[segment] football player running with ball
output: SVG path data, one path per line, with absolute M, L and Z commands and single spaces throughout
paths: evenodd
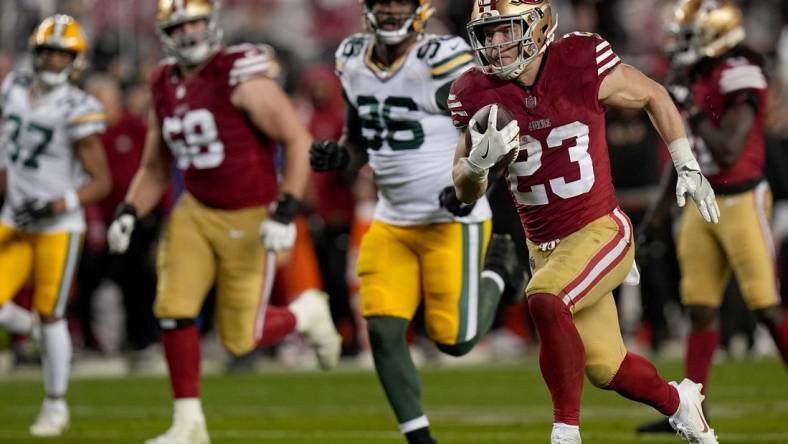
M 336 68 L 347 101 L 344 134 L 341 141 L 316 141 L 311 148 L 311 165 L 317 171 L 346 169 L 354 171 L 369 162 L 379 191 L 374 220 L 362 242 L 358 264 L 362 313 L 366 321 L 377 374 L 399 424 L 399 429 L 409 443 L 434 443 L 421 402 L 420 381 L 406 342 L 406 330 L 419 305 L 423 302 L 427 334 L 445 354 L 459 356 L 468 353 L 491 326 L 505 282 L 523 281 L 523 270 L 517 268 L 513 241 L 507 237 L 491 237 L 490 206 L 484 197 L 474 205 L 461 205 L 451 187 L 451 161 L 459 133 L 452 124 L 447 98 L 451 82 L 472 65 L 474 59 L 467 44 L 460 37 L 428 35 L 421 32 L 433 10 L 428 0 L 367 0 L 362 5 L 368 33 L 352 35 L 341 44 L 336 54 Z
M 320 364 L 326 369 L 337 363 L 341 341 L 334 327 L 324 293 L 308 292 L 287 307 L 267 307 L 265 296 L 274 268 L 270 253 L 290 249 L 295 241 L 294 217 L 309 174 L 308 151 L 311 139 L 282 90 L 267 75 L 274 61 L 268 48 L 249 45 L 222 47 L 218 19 L 218 0 L 159 1 L 157 25 L 164 49 L 170 56 L 151 75 L 150 84 L 153 102 L 143 160 L 126 197 L 108 231 L 109 249 L 121 253 L 127 249 L 136 220 L 151 211 L 166 191 L 173 162 L 182 172 L 186 189 L 173 211 L 160 243 L 157 268 L 159 279 L 154 311 L 160 321 L 162 341 L 175 400 L 172 428 L 147 444 L 208 444 L 209 440 L 199 395 L 200 369 L 200 343 L 195 319 L 211 286 L 217 285 L 216 318 L 221 340 L 230 353 L 241 356 L 257 347 L 275 343 L 292 331 L 303 332 L 315 348 Z M 281 183 L 277 184 L 275 141 L 282 145 L 285 161 Z
M 730 1 L 705 2 L 690 0 L 677 3 L 672 26 L 679 48 L 672 55 L 675 70 L 680 72 L 678 79 L 688 81 L 671 85 L 670 90 L 687 117 L 694 136 L 692 140 L 701 165 L 721 203 L 721 223 L 712 226 L 702 222 L 694 210 L 685 209 L 678 235 L 678 258 L 681 271 L 681 297 L 691 319 L 691 329 L 687 343 L 685 362 L 686 377 L 706 385 L 714 354 L 719 345 L 719 309 L 732 270 L 745 302 L 760 323 L 768 329 L 784 362 L 788 364 L 788 318 L 780 304 L 776 275 L 774 243 L 770 225 L 772 201 L 771 190 L 764 179 L 765 151 L 763 134 L 768 89 L 762 57 L 742 44 L 745 37 L 741 11 Z M 638 432 L 664 432 L 670 430 L 663 421 L 639 427 Z M 664 193 L 654 215 L 670 210 L 670 201 Z M 664 220 L 664 216 L 657 215 L 653 220 Z
M 678 384 L 664 381 L 649 361 L 626 350 L 620 332 L 612 290 L 626 280 L 636 281 L 631 222 L 616 204 L 606 144 L 604 110 L 607 106 L 645 110 L 668 145 L 678 176 L 676 198 L 683 207 L 688 193 L 708 223 L 717 223 L 719 214 L 714 194 L 691 151 L 680 115 L 665 89 L 634 68 L 621 63 L 608 42 L 596 34 L 572 33 L 554 42 L 555 13 L 549 0 L 480 0 L 475 2 L 467 29 L 481 67 L 465 72 L 452 86 L 449 107 L 464 114 L 454 117 L 471 135 L 471 147 L 462 136 L 457 148 L 453 179 L 460 199 L 471 203 L 487 189 L 488 170 L 513 149 L 493 123 L 480 135 L 470 117 L 487 104 L 499 104 L 511 111 L 519 125 L 520 155 L 507 167 L 510 189 L 527 235 L 533 275 L 526 290 L 531 315 L 540 337 L 540 369 L 552 397 L 554 418 L 551 443 L 580 444 L 580 404 L 584 375 L 597 387 L 618 392 L 622 396 L 652 406 L 667 417 L 681 436 L 694 443 L 718 443 L 701 410 L 701 386 L 687 379 Z
M 0 145 L 0 168 L 6 177 L 0 183 L 6 190 L 0 225 L 0 325 L 12 332 L 40 337 L 43 373 L 46 397 L 38 417 L 29 430 L 33 436 L 48 437 L 61 435 L 69 426 L 69 410 L 64 398 L 67 392 L 72 349 L 65 313 L 80 254 L 85 228 L 84 205 L 97 202 L 109 193 L 111 188 L 110 172 L 99 136 L 105 129 L 107 120 L 98 100 L 71 84 L 85 67 L 86 40 L 78 23 L 69 15 L 56 15 L 45 19 L 36 29 L 30 39 L 34 73 L 12 72 L 3 80 L 0 101 L 4 123 Z M 40 326 L 32 314 L 13 303 L 12 299 L 32 275 L 34 289 L 33 308 L 42 322 Z

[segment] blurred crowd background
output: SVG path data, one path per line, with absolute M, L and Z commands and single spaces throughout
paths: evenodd
M 79 361 L 95 360 L 104 366 L 109 358 L 123 357 L 122 369 L 136 371 L 165 371 L 157 347 L 157 327 L 150 310 L 155 291 L 155 248 L 159 229 L 180 189 L 176 175 L 170 198 L 135 231 L 134 249 L 121 259 L 106 253 L 105 231 L 117 203 L 121 201 L 140 159 L 150 98 L 146 80 L 162 54 L 155 28 L 156 0 L 5 0 L 0 3 L 0 79 L 12 69 L 29 64 L 28 37 L 42 18 L 55 13 L 73 14 L 88 34 L 90 66 L 80 82 L 102 101 L 108 112 L 111 126 L 103 138 L 114 177 L 113 195 L 89 211 L 89 225 L 79 277 L 70 301 L 69 320 L 77 351 L 75 372 L 79 372 Z M 296 103 L 303 119 L 317 139 L 338 139 L 343 123 L 343 104 L 340 86 L 333 74 L 333 53 L 343 38 L 362 29 L 359 0 L 222 0 L 221 20 L 226 43 L 267 43 L 276 49 L 281 67 L 278 79 Z M 363 326 L 355 310 L 354 252 L 375 202 L 368 178 L 316 173 L 299 224 L 299 244 L 291 256 L 283 259 L 275 295 L 282 304 L 305 288 L 320 287 L 330 294 L 333 314 L 344 339 L 343 355 L 370 366 Z M 781 0 L 737 1 L 745 13 L 748 45 L 766 56 L 771 90 L 767 127 L 769 179 L 776 199 L 774 225 L 783 282 L 788 274 L 788 50 L 788 2 Z M 653 233 L 637 254 L 644 280 L 639 288 L 624 288 L 618 298 L 625 338 L 642 352 L 681 357 L 681 340 L 687 329 L 678 302 L 678 274 L 671 222 L 667 220 L 661 233 Z M 558 35 L 575 30 L 598 32 L 610 41 L 622 59 L 657 79 L 665 79 L 670 68 L 663 52 L 664 31 L 674 2 L 667 0 L 553 0 L 559 19 Z M 644 113 L 608 112 L 608 138 L 614 178 L 622 207 L 637 225 L 656 189 L 667 154 Z M 759 332 L 732 284 L 724 305 L 722 357 L 757 357 L 774 353 L 766 334 Z M 535 349 L 525 303 L 504 306 L 495 331 L 477 353 L 483 359 L 516 357 Z M 472 0 L 432 0 L 437 10 L 427 31 L 463 35 Z M 34 341 L 0 334 L 1 369 L 34 362 L 37 358 Z M 209 345 L 205 354 L 220 367 L 241 370 L 260 365 L 260 353 L 231 360 L 221 354 L 218 344 L 213 355 Z M 302 345 L 295 339 L 276 350 L 261 353 L 293 365 L 303 365 Z M 210 300 L 201 319 L 206 343 L 212 342 Z M 413 334 L 414 349 L 428 360 L 438 354 L 422 346 L 417 325 Z M 501 214 L 512 216 L 504 195 L 494 197 Z M 503 216 L 498 229 L 521 231 Z M 30 296 L 24 292 L 16 298 L 21 305 Z

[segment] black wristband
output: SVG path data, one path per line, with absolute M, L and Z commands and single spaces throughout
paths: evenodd
M 131 215 L 136 219 L 138 218 L 136 208 L 131 204 L 127 202 L 121 202 L 117 207 L 115 212 L 114 219 L 116 219 L 124 215 Z
M 271 216 L 272 220 L 285 224 L 290 224 L 298 212 L 300 205 L 299 200 L 289 193 L 283 191 L 280 195 L 277 201 L 276 206 Z

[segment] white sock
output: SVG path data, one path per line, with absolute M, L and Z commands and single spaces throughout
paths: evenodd
M 54 398 L 64 397 L 67 393 L 70 365 L 72 356 L 72 346 L 66 320 L 62 319 L 52 323 L 42 324 L 41 328 L 42 332 L 42 363 L 45 388 L 47 396 Z
M 188 421 L 195 421 L 195 420 L 204 422 L 205 420 L 200 398 L 180 398 L 174 400 L 174 422 L 183 420 Z
M 13 302 L 10 301 L 0 306 L 0 326 L 4 327 L 12 333 L 28 335 L 32 332 L 34 321 L 32 312 L 24 309 Z

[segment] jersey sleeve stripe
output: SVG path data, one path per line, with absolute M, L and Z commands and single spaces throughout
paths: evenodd
M 720 80 L 720 91 L 724 94 L 743 89 L 767 89 L 767 83 L 762 71 L 758 66 L 750 65 L 739 66 L 723 71 Z
M 465 63 L 461 64 L 442 74 L 438 75 L 433 75 L 433 80 L 439 80 L 453 77 L 457 76 L 466 70 L 472 67 L 473 62 L 472 60 Z
M 607 72 L 612 68 L 621 62 L 618 56 L 616 56 L 604 65 L 598 68 L 598 75 L 601 75 Z
M 105 113 L 101 112 L 94 112 L 90 113 L 84 114 L 73 119 L 69 121 L 68 125 L 77 125 L 85 123 L 94 122 L 103 122 L 107 119 Z
M 606 41 L 603 41 L 596 46 L 596 53 L 598 54 L 604 50 L 608 48 L 610 48 L 610 43 Z
M 597 66 L 600 66 L 604 61 L 609 59 L 614 54 L 612 50 L 613 49 L 608 49 L 607 51 L 597 56 L 596 60 Z
M 453 61 L 458 58 L 469 56 L 472 58 L 472 53 L 468 50 L 463 50 L 465 51 L 458 52 L 450 55 L 430 65 L 432 69 L 439 69 L 443 65 Z
M 234 68 L 241 68 L 246 66 L 261 62 L 268 62 L 270 59 L 269 55 L 261 54 L 260 55 L 250 56 L 239 59 L 234 62 L 233 65 Z
M 433 67 L 432 72 L 433 78 L 442 78 L 447 76 L 454 72 L 459 68 L 469 65 L 473 61 L 473 57 L 470 53 L 466 52 L 459 55 L 453 59 L 446 62 L 438 66 Z

